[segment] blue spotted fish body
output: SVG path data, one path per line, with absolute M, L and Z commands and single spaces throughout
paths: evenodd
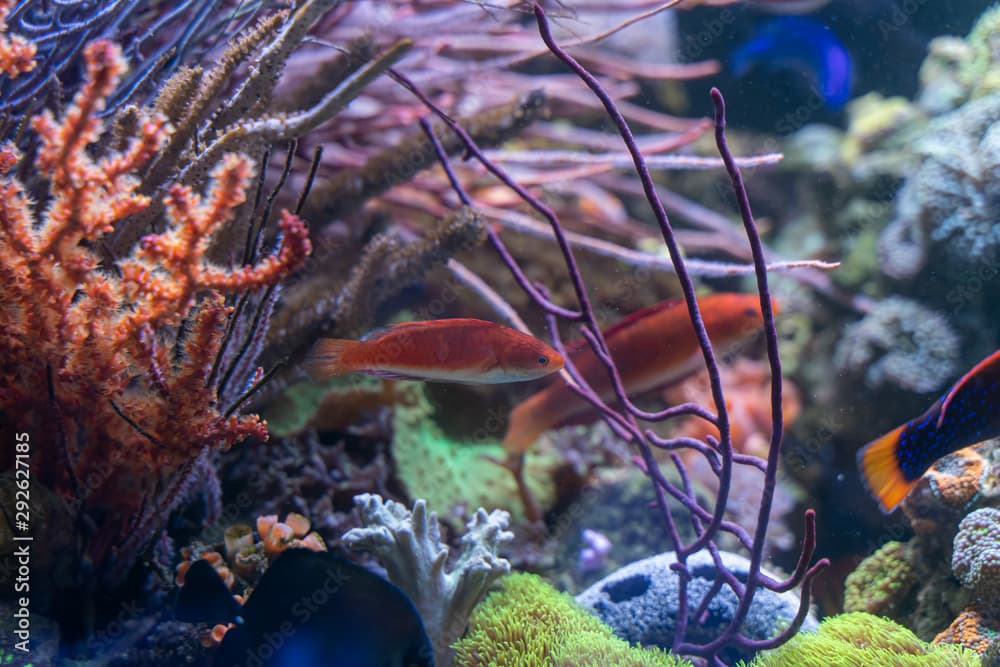
M 864 481 L 879 503 L 883 511 L 888 513 L 896 507 L 935 461 L 950 453 L 1000 435 L 1000 349 L 971 369 L 922 415 L 896 428 L 879 438 L 869 443 L 858 452 L 858 464 Z

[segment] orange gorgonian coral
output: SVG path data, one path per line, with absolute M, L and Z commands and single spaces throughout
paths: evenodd
M 7 29 L 6 18 L 10 10 L 11 0 L 0 0 L 0 71 L 10 77 L 14 77 L 22 73 L 30 71 L 36 66 L 34 59 L 37 50 L 35 45 L 18 36 L 6 36 Z
M 31 434 L 34 482 L 55 491 L 78 517 L 92 525 L 79 550 L 96 566 L 108 566 L 110 578 L 122 577 L 138 552 L 156 535 L 198 464 L 210 451 L 223 450 L 246 437 L 267 438 L 266 426 L 256 415 L 240 416 L 218 404 L 213 370 L 232 309 L 224 303 L 223 292 L 241 292 L 275 284 L 301 265 L 312 249 L 303 221 L 285 210 L 279 221 L 283 239 L 276 252 L 256 265 L 232 269 L 213 265 L 205 258 L 214 233 L 229 222 L 244 201 L 253 165 L 244 155 L 228 154 L 216 165 L 204 197 L 178 184 L 168 190 L 164 232 L 146 236 L 128 259 L 102 265 L 98 252 L 102 238 L 117 223 L 148 206 L 149 198 L 137 194 L 139 169 L 154 156 L 172 131 L 163 117 L 141 119 L 138 134 L 121 152 L 92 157 L 104 129 L 98 115 L 125 66 L 118 48 L 108 41 L 95 41 L 85 49 L 86 83 L 61 119 L 46 111 L 30 123 L 39 140 L 33 173 L 48 182 L 48 194 L 37 205 L 25 184 L 8 174 L 22 158 L 11 144 L 0 146 L 0 286 L 0 425 Z

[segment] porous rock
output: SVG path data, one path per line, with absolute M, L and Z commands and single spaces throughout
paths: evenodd
M 667 552 L 626 565 L 576 596 L 577 603 L 589 610 L 613 629 L 618 636 L 633 643 L 670 648 L 673 641 L 679 604 L 679 584 L 677 574 L 669 567 L 677 561 L 674 552 Z M 751 638 L 760 639 L 771 637 L 796 616 L 800 598 L 793 591 L 780 594 L 758 588 L 744 623 L 743 633 Z M 710 603 L 702 623 L 689 616 L 686 640 L 701 643 L 710 641 L 723 631 L 734 615 L 738 602 L 736 595 L 725 586 Z M 688 586 L 688 608 L 692 617 L 714 582 L 716 567 L 709 551 L 700 551 L 688 558 L 687 565 L 693 577 Z M 745 580 L 751 562 L 740 555 L 724 551 L 720 554 L 723 565 L 740 580 Z M 809 613 L 802 629 L 813 629 L 819 626 L 815 618 Z M 750 658 L 750 653 L 735 653 L 725 658 Z M 765 572 L 776 580 L 782 578 Z

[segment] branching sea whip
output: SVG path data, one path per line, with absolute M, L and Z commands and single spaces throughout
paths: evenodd
M 715 412 L 696 404 L 680 404 L 652 414 L 639 408 L 629 399 L 595 317 L 577 261 L 559 220 L 552 210 L 512 179 L 504 170 L 488 158 L 467 133 L 400 72 L 389 73 L 422 100 L 463 142 L 467 157 L 477 160 L 549 223 L 563 257 L 578 300 L 578 309 L 563 308 L 549 300 L 545 286 L 532 283 L 494 230 L 488 228 L 489 240 L 522 289 L 544 310 L 555 347 L 567 356 L 556 325 L 559 319 L 580 324 L 584 336 L 608 370 L 621 407 L 615 408 L 604 403 L 569 362 L 567 369 L 570 385 L 580 396 L 592 404 L 619 435 L 635 444 L 640 454 L 636 461 L 650 479 L 656 489 L 657 505 L 678 559 L 674 567 L 681 582 L 673 652 L 702 658 L 714 665 L 721 665 L 720 652 L 729 646 L 761 651 L 781 644 L 797 632 L 809 610 L 811 581 L 828 565 L 826 558 L 810 565 L 816 544 L 815 513 L 806 511 L 804 540 L 797 567 L 788 578 L 778 581 L 761 572 L 766 533 L 777 477 L 783 431 L 781 373 L 777 333 L 763 248 L 740 172 L 725 139 L 725 100 L 718 89 L 712 89 L 716 144 L 730 177 L 751 249 L 763 314 L 767 351 L 771 372 L 772 432 L 767 460 L 735 452 L 732 445 L 729 420 L 717 362 L 695 298 L 695 287 L 645 161 L 626 120 L 596 78 L 554 41 L 544 11 L 536 5 L 535 12 L 541 35 L 550 51 L 573 71 L 596 94 L 624 140 L 672 260 L 702 350 L 711 385 Z M 801 604 L 795 619 L 776 636 L 759 641 L 740 633 L 756 590 L 764 588 L 781 593 L 801 586 Z M 725 519 L 734 465 L 751 465 L 764 472 L 764 485 L 754 534 Z M 710 641 L 699 645 L 686 640 L 686 628 L 707 610 L 712 599 L 727 586 L 740 600 L 735 615 L 726 629 Z M 663 439 L 641 425 L 638 420 L 658 422 L 682 415 L 695 415 L 716 425 L 720 439 L 707 438 L 707 443 L 688 438 Z M 719 482 L 712 507 L 704 508 L 698 501 L 677 450 L 692 449 L 706 457 Z M 716 581 L 693 613 L 689 613 L 687 585 L 693 577 L 686 564 L 688 557 L 706 548 L 716 564 Z M 749 553 L 750 570 L 744 582 L 723 566 L 716 540 L 721 530 L 733 534 Z M 654 448 L 669 451 L 681 483 L 669 482 L 653 455 Z M 459 197 L 466 206 L 475 206 L 453 173 L 443 150 L 438 154 Z M 692 523 L 696 536 L 690 543 L 683 542 L 677 525 L 685 519 Z M 687 513 L 686 517 L 667 505 L 668 496 L 676 500 Z

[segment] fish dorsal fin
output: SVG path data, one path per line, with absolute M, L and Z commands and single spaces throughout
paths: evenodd
M 413 322 L 401 322 L 387 325 L 373 329 L 368 332 L 358 340 L 366 342 L 375 340 L 393 331 L 398 331 L 427 324 L 418 320 Z
M 368 342 L 379 338 L 389 332 L 394 327 L 388 326 L 378 327 L 369 331 L 359 339 L 362 342 Z
M 997 350 L 989 356 L 981 361 L 958 380 L 943 398 L 936 427 L 940 428 L 944 422 L 945 417 L 950 404 L 960 389 L 967 385 L 974 378 L 983 374 L 993 366 L 997 366 L 996 371 L 1000 374 L 1000 350 Z
M 664 300 L 632 312 L 610 326 L 602 330 L 603 335 L 606 341 L 610 341 L 620 332 L 626 330 L 641 320 L 655 315 L 663 311 L 685 305 L 685 301 L 683 297 Z M 565 344 L 565 348 L 573 359 L 582 354 L 590 354 L 589 344 L 585 338 L 577 338 Z
M 404 322 L 400 322 L 373 329 L 363 336 L 360 340 L 365 341 L 369 341 L 374 340 L 388 333 L 403 331 L 410 329 L 426 330 L 441 326 L 452 327 L 463 324 L 486 325 L 499 326 L 492 322 L 471 318 L 446 318 L 448 319 L 430 320 L 423 320 Z
M 642 308 L 630 313 L 620 320 L 603 331 L 605 339 L 609 339 L 615 336 L 619 332 L 630 327 L 638 321 L 657 314 L 663 311 L 675 308 L 679 306 L 683 306 L 685 302 L 684 298 L 680 297 L 662 301 Z

